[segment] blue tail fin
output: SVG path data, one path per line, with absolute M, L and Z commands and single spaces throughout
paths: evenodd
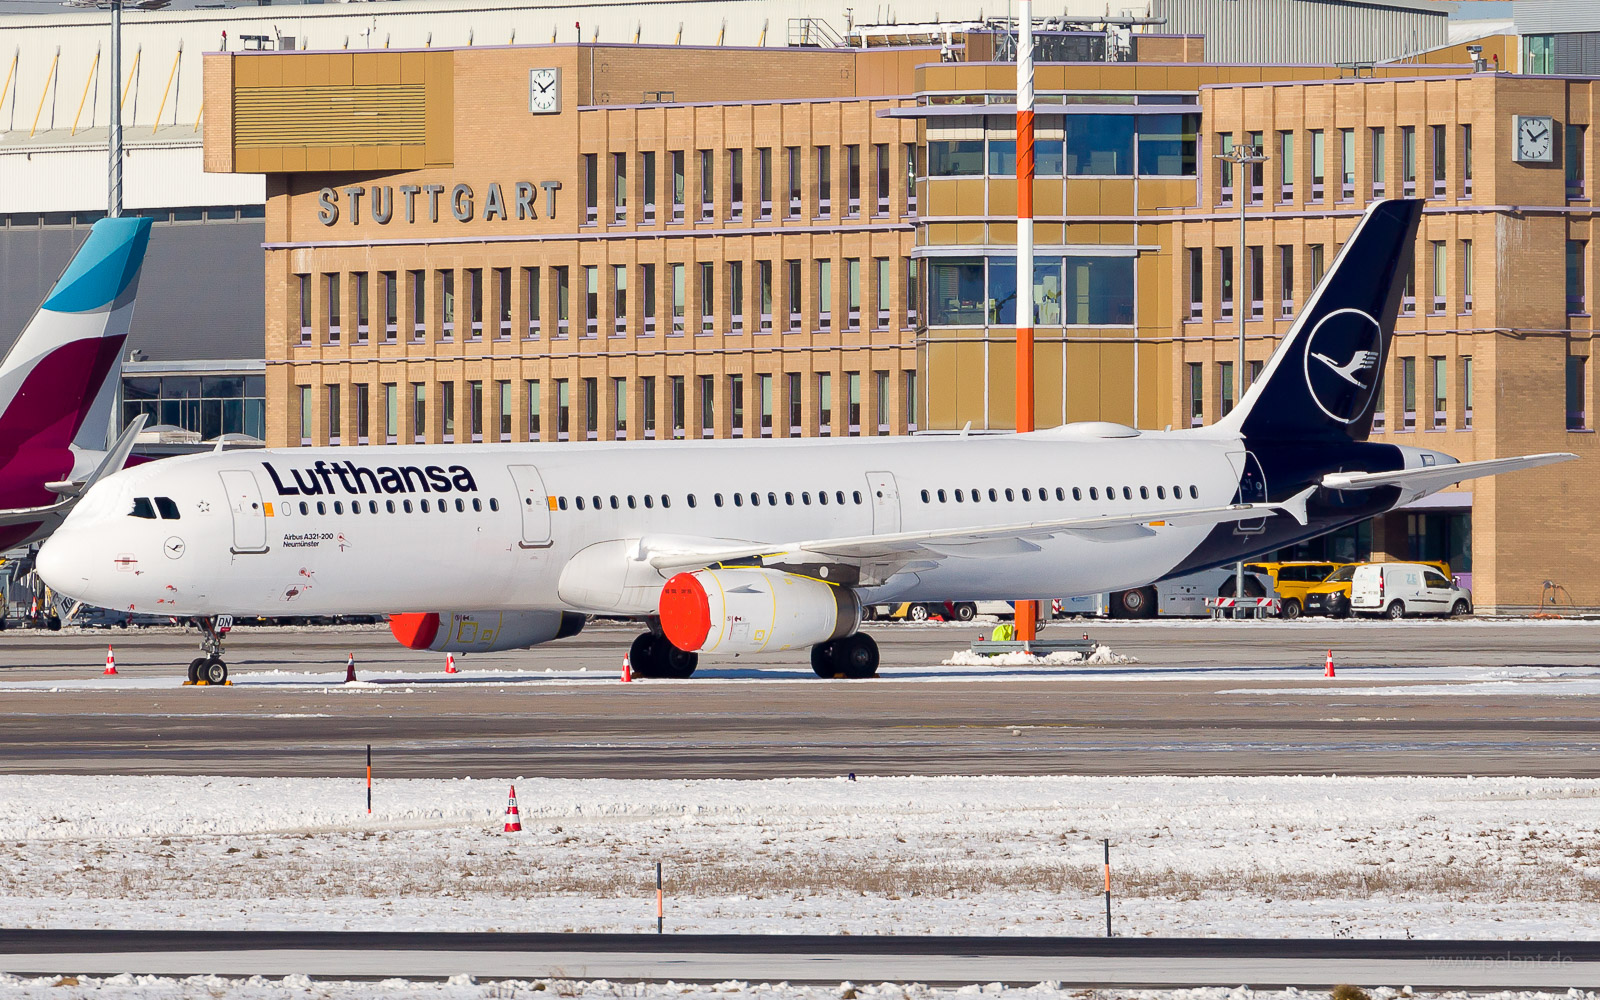
M 1413 264 L 1415 239 L 1424 201 L 1411 199 L 1379 201 L 1371 205 L 1261 374 L 1237 408 L 1215 426 L 1255 441 L 1365 440 L 1368 436 L 1407 270 Z

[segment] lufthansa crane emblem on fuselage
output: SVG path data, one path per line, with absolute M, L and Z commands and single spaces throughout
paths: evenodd
M 1379 370 L 1383 352 L 1383 335 L 1380 325 L 1371 315 L 1359 309 L 1345 308 L 1331 312 L 1319 321 L 1305 342 L 1304 375 L 1311 398 L 1329 418 L 1345 424 L 1353 423 L 1369 410 L 1381 379 Z

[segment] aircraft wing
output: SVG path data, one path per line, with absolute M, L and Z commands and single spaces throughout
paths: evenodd
M 882 577 L 894 567 L 918 556 L 938 557 L 953 549 L 1025 543 L 1064 533 L 1076 533 L 1092 539 L 1099 535 L 1105 540 L 1144 536 L 1163 526 L 1207 526 L 1255 519 L 1286 512 L 1302 524 L 1306 524 L 1306 504 L 1315 487 L 1279 503 L 1236 504 L 1220 507 L 1179 509 L 1135 514 L 1069 518 L 995 525 L 802 540 L 777 544 L 744 543 L 735 545 L 701 544 L 682 539 L 642 540 L 640 547 L 644 560 L 663 574 L 700 569 L 717 563 L 755 559 L 766 565 L 837 563 L 876 566 L 873 577 Z
M 1573 460 L 1578 457 L 1572 453 L 1543 453 L 1531 455 L 1373 473 L 1343 472 L 1325 475 L 1320 482 L 1324 487 L 1336 490 L 1359 490 L 1387 486 L 1397 486 L 1409 491 L 1424 493 L 1436 491 L 1465 480 Z

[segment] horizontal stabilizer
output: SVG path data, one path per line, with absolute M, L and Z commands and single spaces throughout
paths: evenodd
M 1320 482 L 1324 487 L 1336 490 L 1360 490 L 1388 486 L 1400 487 L 1408 491 L 1425 493 L 1436 491 L 1466 480 L 1568 461 L 1578 458 L 1574 453 L 1543 453 L 1531 455 L 1373 473 L 1342 472 L 1325 475 Z

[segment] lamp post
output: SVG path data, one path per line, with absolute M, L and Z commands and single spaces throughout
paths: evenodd
M 123 192 L 122 164 L 121 81 L 121 28 L 122 0 L 110 0 L 111 42 L 110 66 L 111 84 L 111 110 L 108 143 L 108 216 L 115 218 L 122 214 Z
M 1248 203 L 1244 195 L 1246 181 L 1245 168 L 1249 165 L 1267 162 L 1268 158 L 1259 147 L 1251 145 L 1236 145 L 1230 151 L 1214 154 L 1214 158 L 1234 166 L 1236 199 L 1239 206 L 1239 244 L 1235 262 L 1234 289 L 1234 307 L 1237 331 L 1237 358 L 1234 374 L 1233 391 L 1236 405 L 1242 401 L 1242 389 L 1245 372 L 1245 303 L 1241 290 L 1246 284 L 1242 279 L 1245 273 L 1247 252 L 1246 231 L 1246 207 Z M 1236 563 L 1235 582 L 1235 602 L 1244 599 L 1244 574 L 1242 560 Z M 1240 605 L 1235 604 L 1233 617 L 1238 619 Z

